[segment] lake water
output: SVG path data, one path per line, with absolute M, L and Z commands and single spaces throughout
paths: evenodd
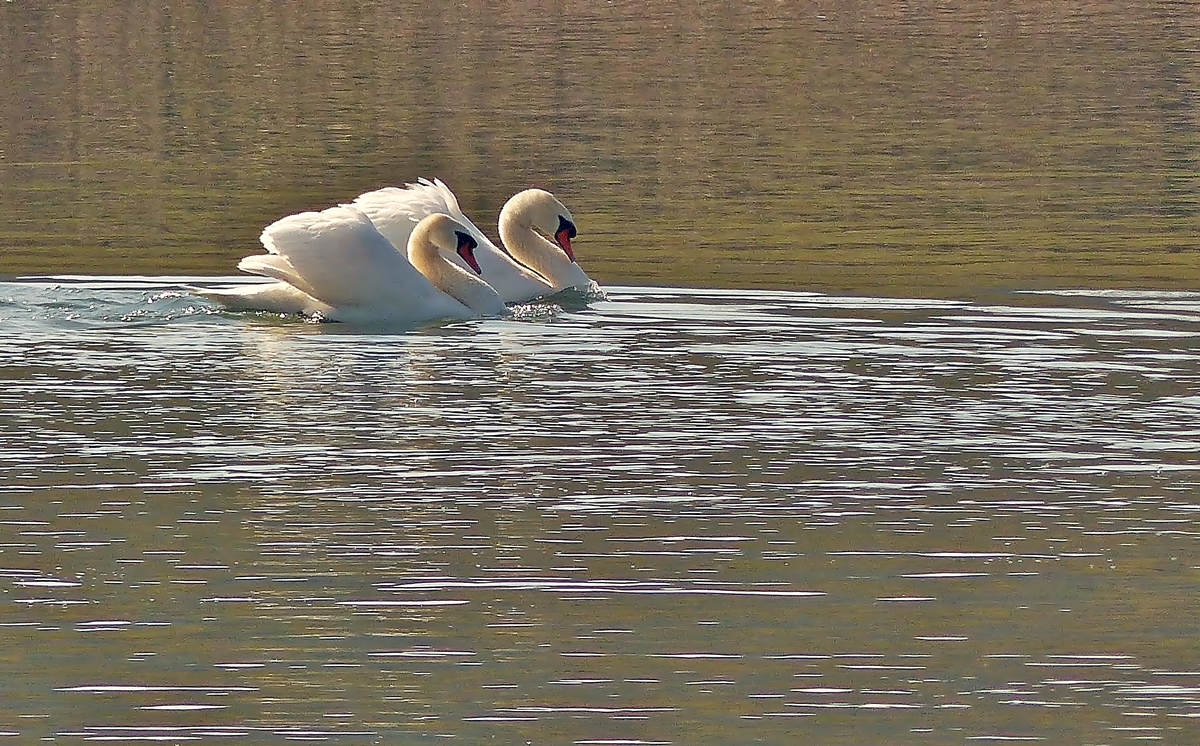
M 428 176 L 446 179 L 479 226 L 491 229 L 506 197 L 532 185 L 562 196 L 580 224 L 579 255 L 597 281 L 610 284 L 797 289 L 875 295 L 970 298 L 983 291 L 1099 287 L 1186 289 L 1200 287 L 1197 106 L 1200 94 L 1200 11 L 1176 0 L 1043 0 L 999 5 L 968 0 L 933 3 L 794 2 L 684 3 L 671 0 L 441 3 L 310 0 L 280 4 L 50 0 L 0 5 L 0 273 L 225 274 L 257 247 L 260 228 L 285 214 L 333 205 L 372 189 Z
M 253 315 L 228 315 L 180 291 L 176 278 L 51 278 L 1 284 L 0 421 L 0 634 L 4 639 L 0 730 L 20 741 L 148 740 L 276 743 L 285 737 L 343 743 L 457 742 L 617 744 L 1054 742 L 1058 743 L 1195 742 L 1200 739 L 1199 554 L 1200 293 L 1130 292 L 1015 294 L 996 304 L 771 291 L 609 287 L 607 300 L 523 306 L 514 318 L 460 322 L 395 333 Z
M 0 2 L 0 742 L 62 742 L 653 744 L 1200 743 L 1200 204 L 1197 175 L 1200 12 L 1174 0 L 992 3 L 686 2 L 228 2 Z M 270 221 L 422 176 L 444 178 L 485 231 L 512 192 L 539 185 L 560 195 L 578 222 L 577 256 L 608 298 L 568 297 L 520 308 L 513 318 L 371 330 L 220 311 L 181 288 L 225 279 Z

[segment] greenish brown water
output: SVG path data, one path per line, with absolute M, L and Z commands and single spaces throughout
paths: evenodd
M 508 194 L 534 184 L 559 193 L 580 219 L 580 259 L 600 282 L 815 289 L 894 295 L 968 296 L 996 289 L 1076 286 L 1190 288 L 1198 284 L 1197 146 L 1198 16 L 1192 4 L 1169 2 L 920 3 L 894 7 L 863 3 L 473 3 L 468 7 L 407 2 L 346 7 L 339 2 L 251 3 L 5 3 L 0 10 L 0 247 L 0 273 L 223 273 L 256 248 L 260 227 L 286 213 L 335 204 L 366 190 L 427 175 L 447 179 L 478 224 L 489 226 Z
M 15 743 L 168 742 L 263 744 L 312 739 L 334 744 L 525 743 L 601 746 L 847 743 L 958 746 L 1015 741 L 1071 744 L 1200 743 L 1200 293 L 1147 291 L 1038 294 L 1010 304 L 769 291 L 615 287 L 586 307 L 442 324 L 398 334 L 219 311 L 167 280 L 121 277 L 0 283 L 0 727 Z
M 832 743 L 907 744 L 1200 742 L 1200 396 L 1196 178 L 1197 11 L 1187 3 L 684 3 L 167 3 L 0 3 L 0 274 L 85 274 L 0 282 L 0 741 L 27 742 L 510 743 L 612 746 Z M 580 222 L 579 257 L 608 297 L 532 304 L 509 316 L 395 331 L 223 312 L 181 289 L 231 271 L 269 221 L 422 175 L 444 177 L 484 228 L 510 193 L 535 183 L 561 194 Z

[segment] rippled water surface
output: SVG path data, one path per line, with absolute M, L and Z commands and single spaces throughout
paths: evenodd
M 459 742 L 607 744 L 1125 742 L 1200 740 L 1199 569 L 1200 293 L 1019 293 L 973 303 L 792 293 L 614 287 L 606 300 L 524 307 L 514 319 L 472 321 L 405 330 L 367 330 L 218 312 L 168 278 L 60 278 L 0 284 L 0 657 L 0 732 L 18 741 L 148 740 L 274 743 L 286 738 L 344 743 Z

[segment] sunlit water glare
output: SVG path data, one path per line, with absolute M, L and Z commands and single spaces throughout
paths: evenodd
M 17 739 L 277 742 L 281 737 L 342 743 L 461 742 L 625 744 L 1036 742 L 1200 741 L 1199 553 L 1200 293 L 1085 292 L 1015 294 L 987 303 L 769 292 L 611 287 L 607 299 L 526 306 L 513 317 L 380 331 L 221 311 L 178 288 L 200 278 L 53 278 L 0 284 L 0 640 L 6 675 L 0 687 L 0 733 Z

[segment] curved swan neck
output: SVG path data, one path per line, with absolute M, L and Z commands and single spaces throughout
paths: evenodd
M 476 312 L 491 315 L 503 313 L 505 308 L 504 303 L 493 288 L 479 277 L 449 261 L 442 255 L 432 238 L 432 228 L 430 222 L 422 221 L 410 235 L 407 247 L 409 262 L 439 290 Z
M 569 287 L 587 285 L 590 281 L 579 267 L 560 247 L 548 240 L 535 229 L 531 213 L 540 207 L 530 197 L 530 193 L 537 194 L 534 189 L 515 196 L 506 203 L 499 217 L 498 230 L 504 247 L 515 259 L 539 274 L 557 291 Z

